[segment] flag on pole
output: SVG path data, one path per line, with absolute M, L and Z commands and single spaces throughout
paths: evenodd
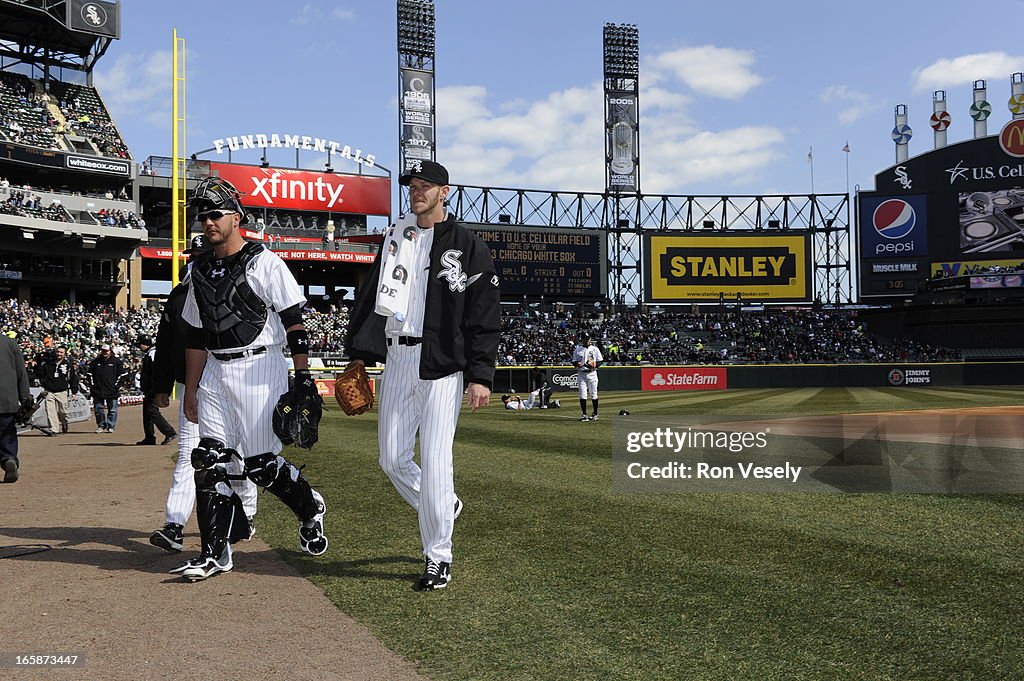
M 847 142 L 842 149 L 843 152 L 850 153 L 850 148 L 848 142 Z

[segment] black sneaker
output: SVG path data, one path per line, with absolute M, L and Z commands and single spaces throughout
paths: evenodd
M 183 548 L 183 526 L 175 523 L 167 523 L 162 529 L 158 530 L 151 535 L 149 541 L 151 544 L 169 552 L 181 552 Z
M 17 463 L 12 457 L 3 462 L 2 467 L 4 474 L 3 483 L 13 483 L 17 481 L 19 477 L 19 467 Z
M 590 420 L 594 421 L 599 420 L 598 414 L 594 413 L 590 418 Z
M 177 433 L 173 433 L 165 436 L 163 440 L 160 444 L 162 445 L 166 445 L 174 441 L 178 437 Z
M 583 414 L 579 419 L 580 422 L 585 422 L 590 420 L 590 416 L 589 418 L 586 414 Z
M 145 438 L 135 443 L 137 446 L 148 445 L 156 445 L 156 441 L 155 438 Z
M 431 591 L 445 588 L 448 584 L 451 578 L 450 563 L 446 562 L 437 562 L 428 557 L 425 560 L 425 570 L 423 575 L 419 579 L 414 589 L 418 591 Z
M 454 519 L 458 519 L 463 509 L 463 502 L 457 498 L 454 505 Z

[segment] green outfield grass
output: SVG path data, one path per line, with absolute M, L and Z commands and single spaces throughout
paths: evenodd
M 957 389 L 870 389 L 737 390 L 724 392 L 603 395 L 600 422 L 579 423 L 576 396 L 564 393 L 561 411 L 510 412 L 493 405 L 479 414 L 463 414 L 456 443 L 456 486 L 466 506 L 456 525 L 452 584 L 446 591 L 424 594 L 410 590 L 422 567 L 416 519 L 377 466 L 376 413 L 350 418 L 333 409 L 321 425 L 321 441 L 312 452 L 288 450 L 328 501 L 329 552 L 319 559 L 299 553 L 295 520 L 282 505 L 261 497 L 259 532 L 280 554 L 395 651 L 416 662 L 434 679 L 972 679 L 1024 679 L 1024 498 L 1013 496 L 863 495 L 615 495 L 610 484 L 611 425 L 622 407 L 634 418 L 647 414 L 730 414 L 793 415 L 1022 404 L 1024 390 L 1007 388 Z

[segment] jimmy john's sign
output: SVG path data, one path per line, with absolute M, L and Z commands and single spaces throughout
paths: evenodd
M 645 239 L 645 281 L 646 301 L 651 303 L 735 301 L 738 295 L 745 301 L 809 301 L 811 297 L 810 246 L 807 236 L 756 235 L 752 236 L 718 233 L 709 235 L 647 235 Z

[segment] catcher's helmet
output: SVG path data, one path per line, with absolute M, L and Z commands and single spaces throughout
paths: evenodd
M 240 224 L 247 224 L 248 216 L 240 201 L 242 195 L 229 181 L 216 177 L 210 177 L 202 180 L 197 184 L 189 199 L 189 207 L 201 212 L 203 211 L 220 209 L 237 212 L 240 216 Z

